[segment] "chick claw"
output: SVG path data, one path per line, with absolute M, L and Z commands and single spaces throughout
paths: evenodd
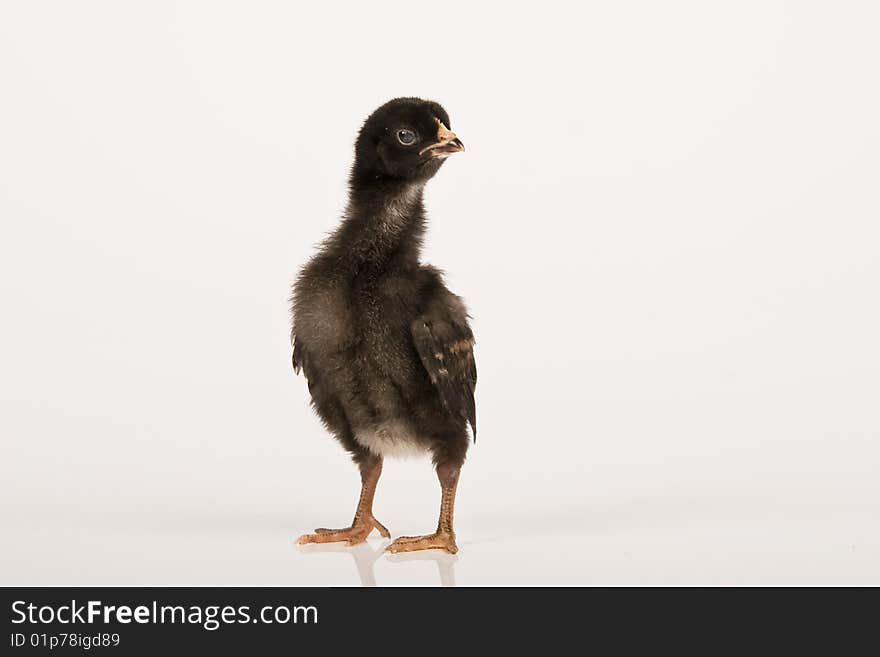
M 388 551 L 392 553 L 397 553 L 433 549 L 441 549 L 455 555 L 458 551 L 454 534 L 443 532 L 435 532 L 434 534 L 419 536 L 410 536 L 400 537 L 392 542 L 386 549 Z
M 340 529 L 317 528 L 313 534 L 303 534 L 297 540 L 298 544 L 345 542 L 349 545 L 356 545 L 364 542 L 374 528 L 385 538 L 391 538 L 389 530 L 374 518 L 365 518 L 360 521 L 354 523 L 351 527 Z

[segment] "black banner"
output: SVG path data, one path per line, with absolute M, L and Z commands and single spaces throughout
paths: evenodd
M 711 651 L 737 646 L 743 649 L 787 648 L 806 641 L 813 649 L 824 644 L 838 654 L 843 646 L 868 647 L 858 640 L 873 627 L 877 604 L 861 599 L 864 592 L 874 599 L 877 591 L 782 589 L 443 589 L 169 588 L 57 588 L 3 588 L 5 627 L 3 654 L 81 654 L 128 655 L 214 651 L 249 654 L 256 650 L 322 648 L 333 654 L 401 648 L 468 649 L 488 641 L 494 648 L 567 645 L 580 651 L 603 645 L 611 649 L 696 646 Z

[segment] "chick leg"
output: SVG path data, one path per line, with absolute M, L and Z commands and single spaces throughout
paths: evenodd
M 428 535 L 399 537 L 386 548 L 389 552 L 396 553 L 432 549 L 442 549 L 454 555 L 458 550 L 455 540 L 455 534 L 453 528 L 454 502 L 460 471 L 460 465 L 440 464 L 437 468 L 438 479 L 440 480 L 442 494 L 439 519 L 436 532 Z
M 341 529 L 317 528 L 313 534 L 305 534 L 299 537 L 298 544 L 339 542 L 344 541 L 351 545 L 363 543 L 374 528 L 385 538 L 390 538 L 390 533 L 387 528 L 376 520 L 372 512 L 372 507 L 376 486 L 382 472 L 382 459 L 371 455 L 360 465 L 362 488 L 355 515 L 350 527 Z

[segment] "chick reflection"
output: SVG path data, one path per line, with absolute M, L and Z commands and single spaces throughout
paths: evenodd
M 445 587 L 456 587 L 455 580 L 454 565 L 459 557 L 437 550 L 393 554 L 389 554 L 385 549 L 391 541 L 384 541 L 375 549 L 367 542 L 353 546 L 349 546 L 344 543 L 311 544 L 304 546 L 297 546 L 297 551 L 302 554 L 315 553 L 347 553 L 351 555 L 354 561 L 362 587 L 377 587 L 374 568 L 375 563 L 384 555 L 388 555 L 388 560 L 394 563 L 399 563 L 413 561 L 433 561 L 437 563 L 440 586 Z
M 454 566 L 458 559 L 457 556 L 438 550 L 429 550 L 431 551 L 411 552 L 394 554 L 389 556 L 389 561 L 396 563 L 412 561 L 433 561 L 437 564 L 441 587 L 456 587 Z
M 374 568 L 375 562 L 385 554 L 384 549 L 388 542 L 374 550 L 368 542 L 351 546 L 341 543 L 310 544 L 303 546 L 297 546 L 297 551 L 302 554 L 329 553 L 348 553 L 353 557 L 362 587 L 376 587 Z

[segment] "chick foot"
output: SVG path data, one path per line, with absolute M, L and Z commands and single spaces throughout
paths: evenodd
M 316 528 L 314 534 L 305 534 L 300 536 L 297 541 L 298 544 L 345 542 L 349 545 L 355 545 L 364 542 L 374 528 L 385 538 L 391 538 L 390 531 L 373 517 L 364 517 L 355 522 L 351 527 L 339 529 Z
M 449 532 L 436 532 L 429 535 L 400 537 L 392 542 L 385 550 L 393 553 L 410 552 L 414 551 L 434 549 L 441 549 L 454 555 L 458 552 L 454 534 Z

